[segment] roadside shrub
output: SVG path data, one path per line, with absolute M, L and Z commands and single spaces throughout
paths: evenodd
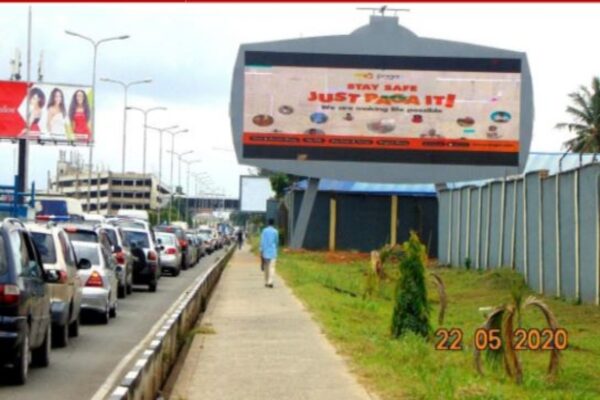
M 409 240 L 405 242 L 402 246 L 403 253 L 399 262 L 400 276 L 397 283 L 396 292 L 395 296 L 396 300 L 392 320 L 392 336 L 397 338 L 408 332 L 413 332 L 426 338 L 430 334 L 431 328 L 429 321 L 429 316 L 430 308 L 427 297 L 427 292 L 425 274 L 425 268 L 427 257 L 425 246 L 421 242 L 415 232 L 411 231 Z
M 465 262 L 464 264 L 466 269 L 469 270 L 471 269 L 472 265 L 472 259 L 471 261 L 470 257 L 466 257 Z

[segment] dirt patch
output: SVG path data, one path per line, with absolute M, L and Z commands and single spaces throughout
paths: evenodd
M 336 264 L 340 264 L 353 262 L 360 261 L 370 261 L 370 257 L 369 253 L 351 252 L 335 251 L 337 252 L 328 252 L 324 253 L 326 263 Z

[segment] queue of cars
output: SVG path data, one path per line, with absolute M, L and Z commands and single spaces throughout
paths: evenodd
M 30 366 L 48 366 L 51 347 L 66 347 L 71 339 L 78 336 L 82 313 L 96 317 L 104 325 L 117 316 L 119 300 L 132 293 L 133 285 L 145 285 L 149 292 L 155 292 L 163 271 L 177 277 L 181 271 L 195 266 L 201 257 L 214 251 L 217 247 L 213 241 L 219 234 L 189 230 L 185 231 L 180 227 L 163 225 L 153 229 L 147 221 L 128 218 L 114 218 L 97 221 L 59 222 L 42 221 L 25 222 L 12 218 L 0 220 L 0 369 L 5 369 L 10 381 L 16 384 L 25 384 Z

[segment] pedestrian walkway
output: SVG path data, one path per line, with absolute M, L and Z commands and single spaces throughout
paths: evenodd
M 214 333 L 196 335 L 174 387 L 171 399 L 202 400 L 366 400 L 373 399 L 349 372 L 347 366 L 288 287 L 276 276 L 274 289 L 265 288 L 258 258 L 250 253 L 248 246 L 237 252 L 224 272 L 201 325 L 214 329 Z

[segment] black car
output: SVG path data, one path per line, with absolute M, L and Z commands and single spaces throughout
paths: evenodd
M 8 369 L 8 376 L 11 382 L 17 384 L 24 384 L 27 378 L 30 360 L 34 366 L 48 366 L 51 343 L 51 308 L 50 297 L 46 282 L 51 280 L 51 274 L 44 271 L 41 257 L 26 227 L 17 219 L 5 219 L 0 224 L 0 366 Z

